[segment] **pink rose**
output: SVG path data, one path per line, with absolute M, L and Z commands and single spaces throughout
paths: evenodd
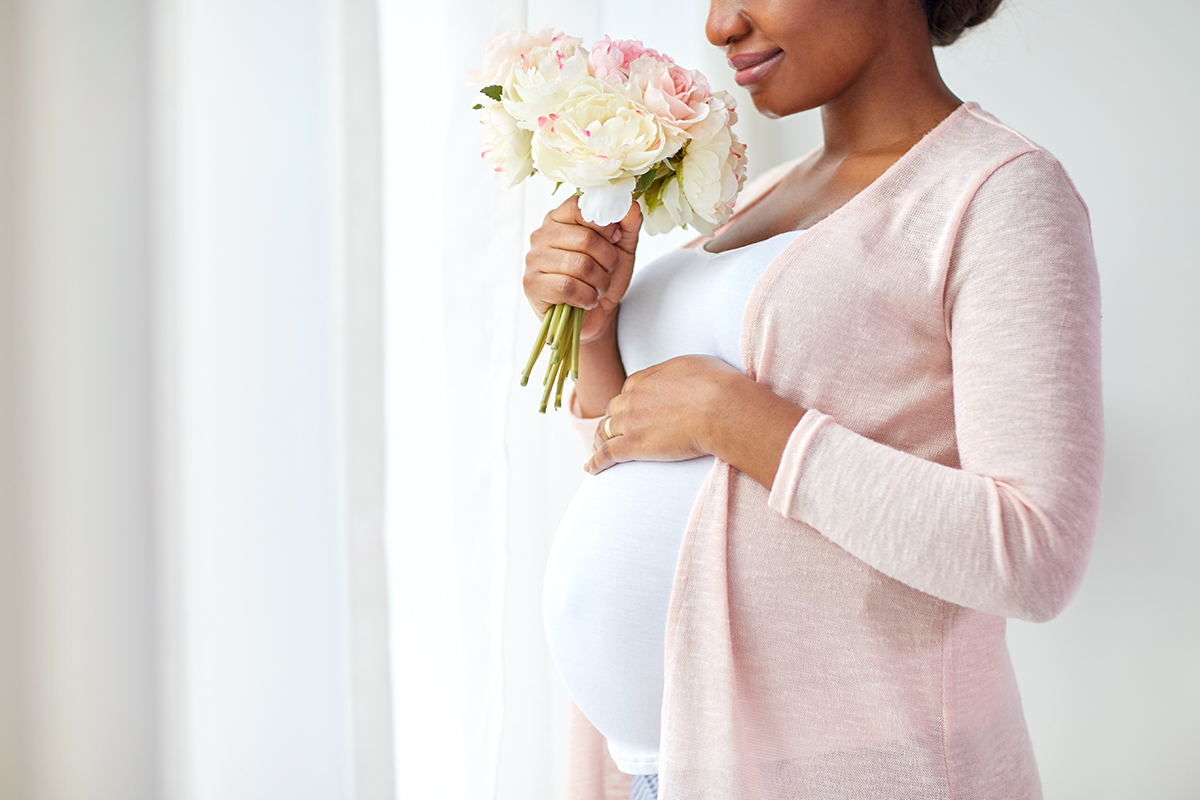
M 563 34 L 556 36 L 552 26 L 547 26 L 535 33 L 520 31 L 508 31 L 497 36 L 488 45 L 485 51 L 482 67 L 470 73 L 470 84 L 484 86 L 503 84 L 511 69 L 527 54 L 535 47 L 547 47 Z
M 642 95 L 644 104 L 649 110 L 684 130 L 705 119 L 710 111 L 709 99 L 712 95 L 710 87 L 703 75 L 698 72 L 686 70 L 673 62 L 641 57 L 635 60 L 629 67 L 629 82 Z
M 603 40 L 594 45 L 589 55 L 589 68 L 592 76 L 614 85 L 622 83 L 629 76 L 629 65 L 637 59 L 645 56 L 660 62 L 669 62 L 669 59 L 651 48 L 646 48 L 642 42 L 635 40 L 612 40 L 607 34 Z

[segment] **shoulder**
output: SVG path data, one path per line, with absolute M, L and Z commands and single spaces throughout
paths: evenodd
M 1050 298 L 1073 292 L 1081 297 L 1098 298 L 1097 270 L 1088 209 L 1061 162 L 1044 148 L 985 114 L 974 114 L 978 128 L 970 137 L 987 157 L 977 159 L 980 165 L 961 199 L 959 213 L 948 219 L 950 250 L 945 296 L 948 309 L 956 304 L 956 298 L 973 285 L 985 288 L 994 298 L 1005 297 L 1004 302 L 1015 305 L 1025 301 L 996 290 L 1007 285 L 1013 292 L 1038 293 Z
M 1044 202 L 1076 204 L 1087 214 L 1086 205 L 1062 163 L 1046 149 L 973 103 L 967 103 L 962 107 L 960 117 L 946 133 L 939 147 L 935 148 L 937 159 L 953 163 L 960 174 L 971 176 L 963 182 L 964 199 L 977 201 L 980 194 L 989 195 L 999 193 L 1037 203 Z

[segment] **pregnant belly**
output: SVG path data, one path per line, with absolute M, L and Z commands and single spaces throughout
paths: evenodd
M 681 540 L 697 494 L 713 464 L 712 456 L 683 462 L 628 462 L 586 479 L 566 512 L 551 549 L 544 586 L 544 617 L 550 652 L 576 704 L 606 738 L 620 767 L 620 753 L 657 755 L 663 680 L 663 654 L 667 611 Z

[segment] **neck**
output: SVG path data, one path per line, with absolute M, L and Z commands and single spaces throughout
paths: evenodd
M 824 158 L 840 160 L 850 157 L 907 150 L 962 104 L 941 79 L 931 48 L 905 46 L 913 37 L 896 37 L 894 47 L 881 53 L 845 93 L 823 105 L 821 113 L 824 132 Z

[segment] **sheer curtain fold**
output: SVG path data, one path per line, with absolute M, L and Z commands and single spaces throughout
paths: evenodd
M 82 2 L 0 2 L 0 325 L 0 797 L 151 798 L 155 788 L 156 699 L 150 691 L 154 677 L 152 435 L 145 421 L 152 410 L 149 223 L 150 165 L 146 150 L 150 101 L 146 77 L 149 34 L 143 0 L 116 0 L 102 8 Z
M 382 338 L 377 31 L 374 0 L 197 2 L 193 0 L 3 0 L 0 11 L 0 796 L 27 799 L 391 798 L 393 779 L 382 525 Z
M 341 390 L 342 496 L 348 572 L 355 795 L 358 800 L 389 800 L 395 796 L 389 627 L 390 620 L 384 529 L 385 477 L 385 427 L 383 309 L 382 125 L 379 16 L 376 0 L 341 0 L 337 3 L 335 68 L 339 101 L 333 111 L 338 122 L 335 138 L 339 179 L 340 285 L 337 328 L 341 333 L 341 369 L 336 378 Z
M 177 582 L 162 589 L 172 616 L 163 627 L 164 651 L 180 655 L 163 677 L 176 714 L 165 732 L 176 757 L 169 783 L 184 797 L 256 796 L 388 798 L 394 793 L 383 530 L 383 361 L 378 27 L 372 0 L 237 3 L 160 0 L 161 148 L 162 289 L 163 383 L 176 388 L 164 400 L 164 423 L 171 436 L 160 457 L 171 480 L 164 498 L 163 541 Z

